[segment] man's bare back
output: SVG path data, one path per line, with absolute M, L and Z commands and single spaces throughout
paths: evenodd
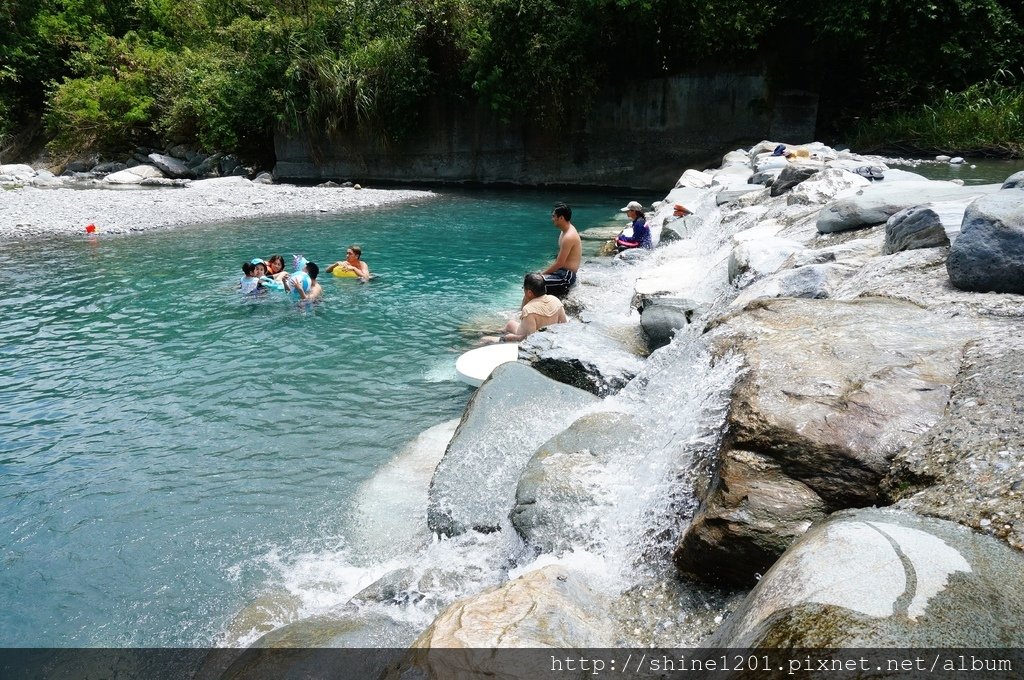
M 576 273 L 581 263 L 582 255 L 582 241 L 576 229 L 571 222 L 571 209 L 564 204 L 557 204 L 552 214 L 552 223 L 561 233 L 559 237 L 559 250 L 555 261 L 542 272 L 545 278 L 548 293 L 561 297 L 567 294 L 569 290 L 576 282 Z

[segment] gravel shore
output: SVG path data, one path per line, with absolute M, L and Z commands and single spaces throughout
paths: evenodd
M 257 184 L 239 176 L 191 182 L 188 187 L 172 188 L 129 187 L 125 188 L 48 188 L 26 187 L 0 191 L 0 237 L 6 240 L 84 233 L 85 226 L 93 222 L 101 233 L 127 233 L 192 224 L 287 214 L 321 214 L 382 206 L 434 197 L 431 191 L 300 187 L 292 185 Z

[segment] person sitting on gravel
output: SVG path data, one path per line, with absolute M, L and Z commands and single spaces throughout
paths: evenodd
M 650 230 L 646 223 L 646 218 L 641 204 L 636 201 L 632 201 L 620 211 L 626 213 L 632 223 L 617 236 L 615 249 L 619 252 L 640 247 L 647 249 L 653 249 L 653 244 Z
M 546 293 L 546 285 L 544 276 L 538 273 L 527 273 L 523 280 L 524 302 L 521 309 L 519 321 L 510 320 L 500 336 L 486 336 L 481 340 L 485 343 L 519 342 L 535 331 L 553 324 L 564 323 L 568 320 L 562 303 L 557 297 Z
M 337 268 L 343 271 L 350 272 L 363 281 L 367 281 L 370 277 L 370 271 L 367 263 L 363 262 L 361 258 L 362 251 L 360 246 L 352 244 L 346 251 L 346 260 L 336 262 L 328 266 L 326 271 L 333 274 Z

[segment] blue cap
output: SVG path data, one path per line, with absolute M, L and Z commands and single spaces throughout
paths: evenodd
M 259 258 L 254 258 L 250 260 L 250 264 L 253 265 L 266 265 L 266 263 L 263 259 Z

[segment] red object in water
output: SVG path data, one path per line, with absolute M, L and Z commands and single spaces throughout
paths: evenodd
M 96 228 L 95 224 L 89 223 L 85 228 L 86 233 L 87 233 L 91 234 L 96 232 Z

